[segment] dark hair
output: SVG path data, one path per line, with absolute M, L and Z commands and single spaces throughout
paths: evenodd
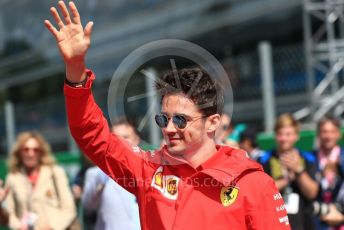
M 129 120 L 124 117 L 118 117 L 113 119 L 113 122 L 111 127 L 122 125 L 123 125 L 127 126 L 132 127 L 133 131 L 134 129 L 135 134 L 139 135 L 138 134 L 138 130 L 137 132 L 135 124 L 133 121 Z
M 224 105 L 224 97 L 222 89 L 215 79 L 212 79 L 207 72 L 199 68 L 189 68 L 176 71 L 171 71 L 164 75 L 163 78 L 155 83 L 155 88 L 160 92 L 161 96 L 161 103 L 164 96 L 170 94 L 175 94 L 182 93 L 186 95 L 197 105 L 200 111 L 203 115 L 208 116 L 218 113 L 218 114 L 222 114 L 223 109 Z
M 239 143 L 241 143 L 246 140 L 249 140 L 250 141 L 253 148 L 259 147 L 258 146 L 256 139 L 256 133 L 253 129 L 250 129 L 243 131 L 240 135 L 239 139 Z
M 328 122 L 332 123 L 336 128 L 340 129 L 340 121 L 337 119 L 333 117 L 330 116 L 326 116 L 321 119 L 320 120 L 317 125 L 317 131 L 319 134 L 320 129 Z

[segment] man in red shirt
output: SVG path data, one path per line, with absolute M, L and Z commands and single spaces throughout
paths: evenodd
M 290 229 L 283 200 L 272 179 L 264 173 L 260 165 L 248 159 L 246 152 L 228 147 L 216 145 L 214 140 L 215 130 L 220 126 L 220 116 L 223 106 L 223 95 L 207 73 L 199 68 L 181 70 L 176 73 L 169 73 L 156 86 L 162 95 L 162 106 L 161 113 L 155 116 L 156 123 L 161 128 L 166 144 L 162 149 L 154 152 L 145 152 L 137 147 L 132 147 L 110 132 L 107 122 L 100 109 L 94 101 L 91 88 L 95 75 L 85 67 L 85 57 L 90 44 L 90 40 L 93 22 L 89 22 L 83 30 L 78 12 L 73 2 L 69 3 L 71 17 L 65 5 L 61 0 L 58 4 L 63 16 L 63 22 L 54 6 L 51 10 L 59 29 L 55 28 L 48 20 L 44 21 L 46 26 L 56 39 L 58 47 L 66 65 L 66 77 L 64 89 L 69 125 L 73 136 L 80 147 L 104 172 L 137 197 L 140 211 L 140 218 L 142 229 L 269 229 Z

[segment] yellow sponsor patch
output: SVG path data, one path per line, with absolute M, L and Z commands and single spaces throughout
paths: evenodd
M 223 205 L 226 207 L 234 203 L 237 198 L 239 190 L 237 187 L 229 186 L 231 187 L 223 187 L 221 190 L 220 198 Z
M 175 178 L 171 178 L 167 180 L 167 192 L 171 195 L 173 196 L 174 195 L 177 193 L 177 180 Z
M 155 174 L 154 179 L 155 179 L 154 181 L 155 185 L 156 185 L 161 188 L 163 188 L 162 176 L 163 178 L 162 172 L 159 172 Z

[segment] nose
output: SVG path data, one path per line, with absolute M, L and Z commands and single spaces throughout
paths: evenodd
M 35 155 L 35 151 L 33 149 L 29 149 L 26 154 L 28 156 L 34 156 Z
M 174 123 L 173 125 L 172 119 L 169 119 L 167 125 L 166 129 L 165 127 L 164 130 L 167 134 L 169 134 L 177 132 L 177 128 L 176 130 Z

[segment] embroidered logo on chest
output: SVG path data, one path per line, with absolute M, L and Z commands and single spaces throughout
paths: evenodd
M 171 195 L 173 196 L 174 195 L 177 193 L 177 180 L 175 178 L 171 178 L 167 180 L 167 192 Z
M 176 200 L 178 196 L 178 186 L 180 179 L 180 178 L 174 175 L 164 175 L 164 170 L 162 166 L 160 166 L 156 171 L 153 176 L 153 180 L 152 181 L 151 186 L 158 190 L 163 196 L 172 200 Z
M 224 206 L 226 207 L 231 205 L 236 201 L 238 194 L 239 190 L 238 188 L 233 186 L 228 186 L 230 187 L 224 187 L 221 189 L 220 198 L 221 201 L 223 205 Z

